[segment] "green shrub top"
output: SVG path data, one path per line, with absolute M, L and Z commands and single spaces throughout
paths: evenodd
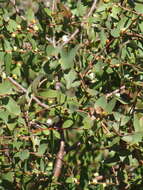
M 106 0 L 98 2 L 89 0 L 85 1 L 52 1 L 18 1 L 0 1 L 0 121 L 0 164 L 1 168 L 0 177 L 0 189 L 18 189 L 29 190 L 35 188 L 41 190 L 63 189 L 72 190 L 80 189 L 85 190 L 98 189 L 142 189 L 142 178 L 143 150 L 142 146 L 143 128 L 143 105 L 142 101 L 143 71 L 143 5 L 141 0 L 133 1 Z M 56 175 L 57 162 L 61 164 L 61 168 Z M 63 141 L 63 153 L 59 152 Z

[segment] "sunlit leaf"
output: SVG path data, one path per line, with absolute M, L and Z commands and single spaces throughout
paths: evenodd
M 5 95 L 14 94 L 14 92 L 12 88 L 13 87 L 9 81 L 6 80 L 1 83 L 0 84 L 0 95 Z
M 19 154 L 19 158 L 23 161 L 29 158 L 30 154 L 28 150 L 23 150 L 25 151 L 21 151 Z
M 142 140 L 143 135 L 143 131 L 139 131 L 141 132 L 136 132 L 133 134 L 124 136 L 122 139 L 128 143 L 133 144 L 135 144 L 141 142 Z
M 66 120 L 63 125 L 63 128 L 68 128 L 72 126 L 73 125 L 73 121 L 71 120 Z
M 73 68 L 74 64 L 74 59 L 76 54 L 79 47 L 77 46 L 73 48 L 68 51 L 63 49 L 62 49 L 60 53 L 61 55 L 61 66 L 63 70 L 70 69 L 68 68 Z
M 11 113 L 15 115 L 19 115 L 21 112 L 19 105 L 17 105 L 16 101 L 10 97 L 8 98 L 3 99 L 3 106 Z
M 44 154 L 47 148 L 47 144 L 40 144 L 40 146 L 39 146 L 37 154 L 41 156 Z
M 5 181 L 13 182 L 14 180 L 14 172 L 10 172 L 2 174 L 2 179 L 7 180 Z

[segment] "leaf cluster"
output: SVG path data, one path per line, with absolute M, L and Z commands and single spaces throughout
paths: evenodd
M 19 189 L 30 190 L 34 188 L 39 190 L 66 189 L 82 189 L 87 190 L 98 189 L 113 190 L 122 189 L 142 189 L 143 142 L 143 105 L 142 101 L 143 71 L 143 7 L 141 1 L 100 1 L 92 14 L 88 16 L 93 2 L 89 0 L 84 2 L 71 0 L 58 2 L 56 7 L 43 1 L 26 1 L 27 7 L 22 1 L 16 2 L 12 1 L 0 1 L 0 100 L 0 189 Z M 53 169 L 60 142 L 62 136 L 64 136 L 65 144 L 65 152 L 62 171 L 58 183 L 53 177 Z

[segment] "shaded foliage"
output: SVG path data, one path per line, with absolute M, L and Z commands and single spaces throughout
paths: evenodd
M 50 4 L 45 4 L 46 1 L 32 1 L 26 6 L 20 1 L 15 3 L 11 1 L 0 2 L 0 84 L 0 169 L 0 189 L 21 189 L 30 190 L 34 188 L 41 190 L 64 189 L 98 190 L 103 189 L 109 190 L 124 189 L 141 189 L 142 183 L 143 146 L 142 142 L 143 132 L 143 105 L 142 101 L 143 69 L 143 7 L 141 1 L 126 1 L 106 0 L 97 2 L 96 9 L 92 10 L 94 2 L 90 0 L 84 2 L 71 0 L 58 2 L 55 7 Z M 53 172 L 61 141 L 65 142 L 65 152 L 62 160 L 63 164 L 58 182 L 55 178 Z

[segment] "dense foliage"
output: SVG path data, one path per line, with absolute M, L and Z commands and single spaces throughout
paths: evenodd
M 143 133 L 143 104 L 142 100 L 143 94 L 143 6 L 142 1 L 125 0 L 106 0 L 98 2 L 92 0 L 80 1 L 70 0 L 53 3 L 49 1 L 18 1 L 0 1 L 0 125 L 0 190 L 17 189 L 30 190 L 34 188 L 38 190 L 66 189 L 71 190 L 99 190 L 136 189 L 141 190 L 143 185 L 142 179 L 143 171 L 143 145 L 142 141 Z M 62 140 L 65 144 L 64 157 L 60 160 L 63 164 L 60 173 L 56 179 L 54 172 L 55 164 Z

